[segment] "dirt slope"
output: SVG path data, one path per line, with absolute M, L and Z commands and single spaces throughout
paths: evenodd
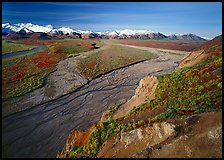
M 88 141 L 91 136 L 91 135 L 95 130 L 96 128 L 94 124 L 92 127 L 91 127 L 86 131 L 81 131 L 81 130 L 79 131 L 75 130 L 70 133 L 67 140 L 65 145 L 62 151 L 57 153 L 57 158 L 64 158 L 69 157 L 69 155 L 65 153 L 69 153 L 72 150 L 74 146 L 84 146 Z
M 155 99 L 155 90 L 158 83 L 157 78 L 154 76 L 148 76 L 142 79 L 141 79 L 140 83 L 135 92 L 135 95 L 127 102 L 118 109 L 115 113 L 112 118 L 115 119 L 117 119 L 125 116 L 135 107 L 141 104 L 147 99 L 151 100 L 154 99 Z

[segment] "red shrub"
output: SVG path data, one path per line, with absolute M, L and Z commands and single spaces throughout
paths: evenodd
M 35 64 L 38 62 L 39 58 L 35 57 L 30 60 L 30 61 Z
M 24 75 L 20 73 L 15 76 L 13 78 L 14 81 L 19 80 L 25 77 L 24 76 Z
M 83 66 L 85 66 L 85 68 L 92 69 L 94 69 L 96 64 L 96 62 L 89 62 L 91 63 L 87 63 Z
M 18 69 L 20 67 L 16 65 L 10 68 L 7 69 L 11 71 Z
M 95 48 L 92 46 L 86 46 L 86 48 L 91 49 Z
M 25 76 L 27 72 L 27 70 L 25 69 L 20 70 L 18 73 L 16 73 L 18 74 L 13 77 L 13 81 L 19 80 L 25 77 Z
M 39 61 L 36 66 L 39 68 L 47 67 L 50 66 L 55 63 L 55 61 L 47 59 L 43 60 L 45 61 Z

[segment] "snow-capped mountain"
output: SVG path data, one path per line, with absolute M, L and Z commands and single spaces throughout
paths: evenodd
M 29 23 L 23 23 L 13 24 L 5 23 L 7 24 L 2 24 L 2 29 L 7 29 L 11 31 L 12 32 L 18 32 L 22 29 L 24 29 L 29 32 L 31 31 L 34 32 L 42 32 L 47 33 L 49 32 L 54 28 L 50 25 L 42 26 Z
M 66 36 L 82 38 L 111 38 L 126 39 L 130 38 L 135 39 L 163 39 L 178 40 L 201 41 L 205 41 L 206 39 L 190 33 L 191 34 L 174 34 L 167 36 L 161 33 L 152 31 L 150 30 L 136 30 L 128 29 L 111 31 L 101 32 L 94 32 L 90 31 L 76 30 L 69 27 L 62 27 L 57 29 L 50 25 L 43 26 L 35 24 L 29 23 L 20 23 L 16 24 L 4 23 L 6 24 L 2 24 L 2 31 L 3 35 L 6 35 L 11 33 L 14 32 L 21 34 L 31 34 L 36 32 L 40 32 L 48 34 L 50 36 L 55 36 L 59 35 Z
M 6 24 L 2 24 L 2 32 L 5 31 L 9 32 L 7 33 L 13 32 L 17 32 L 23 28 L 17 25 L 15 25 L 8 23 L 4 23 Z
M 86 34 L 90 34 L 94 32 L 90 31 L 87 31 L 77 30 L 76 33 Z
M 115 31 L 111 31 L 113 32 L 108 32 L 104 34 L 107 35 L 114 35 L 118 36 L 119 34 L 119 32 Z
M 106 35 L 118 35 L 116 36 L 126 35 L 130 36 L 137 35 L 146 34 L 144 35 L 148 34 L 153 33 L 155 32 L 148 30 L 137 30 L 126 29 L 122 30 L 110 31 L 112 32 L 108 31 L 104 32 L 98 32 L 98 33 Z
M 58 29 L 56 29 L 58 33 L 59 32 L 62 31 L 63 34 L 70 34 L 76 31 L 68 27 L 62 27 Z
M 145 30 L 137 30 L 126 29 L 122 30 L 115 31 L 120 34 L 118 35 L 135 35 L 146 34 L 155 33 L 153 31 Z
M 24 27 L 25 28 L 23 28 L 18 31 L 18 33 L 22 34 L 33 33 L 33 31 Z
M 42 32 L 47 33 L 49 32 L 54 28 L 50 25 L 42 26 L 29 23 L 23 24 L 25 23 L 20 23 L 17 25 L 23 28 L 26 28 L 34 32 Z

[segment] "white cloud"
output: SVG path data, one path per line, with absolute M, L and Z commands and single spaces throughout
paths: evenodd
M 85 7 L 92 7 L 90 6 L 94 7 L 98 7 L 103 6 L 101 7 L 110 6 L 109 4 L 105 4 L 104 2 L 104 4 L 95 2 L 93 3 L 83 2 L 85 3 L 81 2 L 83 3 L 73 2 L 64 3 L 62 2 L 43 2 L 41 3 L 53 5 L 66 6 L 77 6 L 78 8 L 78 6 L 82 7 L 80 6 Z
M 118 24 L 99 24 L 95 23 L 97 24 L 71 24 L 71 28 L 72 27 L 76 29 L 84 30 L 101 31 L 112 31 L 116 30 L 131 29 L 142 30 L 144 29 L 149 30 L 153 30 L 153 29 L 150 28 L 160 28 L 161 26 L 144 25 L 134 25 Z M 158 30 L 154 30 L 156 32 Z

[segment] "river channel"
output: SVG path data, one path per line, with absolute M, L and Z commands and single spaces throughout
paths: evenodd
M 2 60 L 8 58 L 15 56 L 28 54 L 33 53 L 41 52 L 47 49 L 47 47 L 43 45 L 30 44 L 29 46 L 36 46 L 38 47 L 28 50 L 24 50 L 16 52 L 9 53 L 2 55 Z M 11 43 L 13 42 L 9 42 L 7 43 Z

